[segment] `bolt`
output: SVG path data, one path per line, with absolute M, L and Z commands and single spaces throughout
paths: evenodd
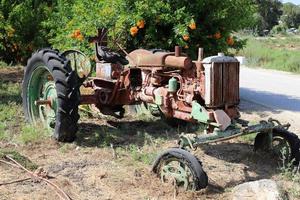
M 38 106 L 41 105 L 47 105 L 51 106 L 52 102 L 51 99 L 46 99 L 48 100 L 37 100 L 33 103 Z

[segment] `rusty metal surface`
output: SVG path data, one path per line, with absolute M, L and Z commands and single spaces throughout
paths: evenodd
M 119 64 L 103 63 L 96 63 L 96 76 L 97 78 L 110 79 L 115 79 L 119 78 L 122 72 L 124 67 Z
M 138 49 L 128 54 L 127 58 L 129 61 L 129 65 L 133 66 L 142 67 L 163 67 L 165 58 L 168 55 L 174 55 L 174 53 L 164 52 L 158 52 L 154 54 L 150 51 L 143 49 Z
M 190 58 L 181 56 L 173 56 L 169 55 L 168 57 L 167 55 L 164 61 L 164 66 L 167 67 L 181 68 L 188 69 L 192 67 L 192 60 Z
M 134 51 L 130 53 L 127 57 L 130 66 L 143 67 L 168 67 L 183 68 L 187 69 L 191 68 L 192 64 L 192 60 L 189 58 L 185 56 L 181 56 L 181 51 L 179 47 L 175 47 L 175 53 L 173 52 L 158 52 L 152 53 L 154 52 L 143 49 L 139 49 Z
M 206 106 L 211 107 L 217 107 L 237 105 L 239 104 L 239 63 L 230 62 L 232 63 L 217 63 L 205 64 L 205 102 Z
M 159 51 L 155 53 L 142 49 L 136 50 L 128 54 L 128 58 L 130 62 L 129 66 L 124 66 L 108 64 L 98 63 L 96 71 L 97 76 L 83 85 L 93 89 L 95 94 L 82 97 L 81 103 L 93 103 L 101 110 L 105 110 L 106 113 L 111 113 L 107 111 L 113 107 L 143 102 L 159 106 L 160 112 L 167 117 L 181 119 L 187 121 L 197 121 L 191 116 L 192 108 L 192 102 L 196 101 L 202 106 L 203 112 L 207 113 L 208 124 L 208 132 L 213 132 L 215 127 L 228 127 L 230 119 L 237 119 L 240 115 L 237 106 L 239 102 L 239 64 L 229 57 L 216 56 L 204 60 L 208 61 L 215 60 L 219 62 L 211 63 L 202 61 L 203 55 L 203 49 L 199 48 L 199 57 L 197 61 L 193 61 L 182 53 L 180 48 L 176 47 L 175 52 L 172 53 Z M 215 110 L 221 110 L 224 116 L 229 116 L 225 120 L 221 120 L 221 118 L 215 114 Z
M 218 142 L 229 140 L 238 137 L 242 135 L 247 135 L 255 133 L 266 133 L 266 134 L 270 133 L 275 129 L 288 130 L 290 126 L 289 122 L 286 124 L 282 124 L 277 120 L 270 118 L 266 121 L 262 121 L 254 125 L 244 127 L 243 128 L 241 123 L 239 127 L 231 127 L 228 129 L 224 131 L 217 131 L 211 134 L 206 134 L 197 136 L 196 134 L 181 134 L 178 143 L 182 148 L 189 147 L 195 150 L 197 147 L 203 144 L 213 143 Z
M 80 99 L 80 103 L 81 105 L 88 104 L 96 104 L 98 101 L 97 96 L 93 95 L 81 95 Z

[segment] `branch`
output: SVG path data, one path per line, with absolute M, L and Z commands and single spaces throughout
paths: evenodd
M 50 181 L 45 178 L 42 177 L 37 174 L 33 173 L 35 172 L 30 171 L 23 166 L 12 158 L 10 156 L 6 155 L 5 157 L 9 160 L 13 162 L 14 164 L 9 163 L 5 161 L 4 163 L 8 164 L 12 166 L 17 167 L 23 170 L 29 174 L 31 176 L 38 179 L 39 180 L 46 182 L 48 185 L 52 186 L 55 190 L 55 191 L 59 197 L 63 200 L 71 200 L 71 198 L 61 189 L 56 185 Z M 1 160 L 0 160 L 1 162 L 3 161 Z

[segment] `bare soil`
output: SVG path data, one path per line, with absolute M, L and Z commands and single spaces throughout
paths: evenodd
M 59 143 L 50 138 L 45 139 L 41 142 L 23 145 L 0 142 L 0 148 L 12 149 L 16 150 L 47 171 L 52 178 L 50 180 L 57 184 L 73 199 L 103 200 L 126 199 L 130 200 L 137 199 L 176 199 L 180 200 L 189 199 L 230 199 L 232 188 L 240 183 L 265 178 L 275 179 L 284 190 L 288 190 L 293 184 L 285 180 L 279 175 L 278 162 L 269 154 L 253 152 L 252 144 L 242 139 L 235 139 L 225 142 L 221 142 L 203 146 L 194 152 L 202 162 L 203 166 L 209 177 L 209 186 L 205 189 L 198 192 L 177 192 L 174 187 L 161 183 L 159 178 L 150 172 L 151 165 L 133 156 L 137 153 L 129 149 L 131 144 L 135 145 L 138 151 L 157 153 L 169 147 L 176 146 L 176 141 L 178 134 L 174 129 L 163 124 L 160 120 L 154 121 L 139 121 L 133 115 L 122 120 L 91 118 L 84 116 L 80 119 L 78 137 L 74 143 L 70 144 Z M 55 200 L 59 199 L 55 192 L 43 182 L 38 182 L 28 181 L 0 186 L 0 200 L 16 199 L 21 200 Z M 284 117 L 285 113 L 279 113 L 244 100 L 241 104 L 242 117 L 256 122 L 271 116 Z M 0 163 L 0 184 L 10 181 L 28 177 L 28 175 L 21 171 Z M 0 68 L 1 80 L 20 81 L 22 76 L 22 72 L 11 70 L 3 72 Z M 110 144 L 122 149 L 112 148 Z M 299 126 L 293 129 L 299 131 Z M 149 135 L 140 134 L 145 132 Z

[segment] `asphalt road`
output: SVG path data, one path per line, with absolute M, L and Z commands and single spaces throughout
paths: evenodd
M 296 75 L 289 73 L 282 72 L 271 70 L 255 69 L 244 67 L 242 67 L 240 77 L 240 95 L 242 100 L 246 100 L 254 102 L 279 111 L 287 111 L 291 112 L 295 115 L 300 118 L 300 75 Z

